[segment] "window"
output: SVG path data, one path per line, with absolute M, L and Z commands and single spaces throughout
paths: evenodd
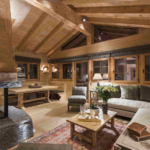
M 59 79 L 59 65 L 53 65 L 51 66 L 52 68 L 52 79 Z
M 71 63 L 69 64 L 63 64 L 63 79 L 72 79 L 72 64 Z
M 25 75 L 26 80 L 38 80 L 39 78 L 39 64 L 37 63 L 30 63 L 22 62 L 18 62 L 18 67 L 20 67 L 22 69 L 21 72 L 26 74 Z
M 113 72 L 114 72 L 115 80 L 119 80 L 132 81 L 136 81 L 138 77 L 136 76 L 139 75 L 135 72 L 139 72 L 137 70 L 138 65 L 136 63 L 137 56 L 133 57 L 135 56 L 131 57 L 129 57 L 115 58 L 114 63 L 115 61 L 115 66 L 114 66 L 115 68 Z
M 143 59 L 142 58 L 143 66 L 143 79 L 144 83 L 150 83 L 150 54 L 143 54 L 144 57 L 142 57 Z
M 93 61 L 93 78 L 95 73 L 100 73 L 103 79 L 104 80 L 108 80 L 108 60 L 100 60 L 96 61 Z

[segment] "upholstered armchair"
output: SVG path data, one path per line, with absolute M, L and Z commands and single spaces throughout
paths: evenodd
M 73 87 L 72 92 L 72 96 L 68 98 L 68 112 L 69 110 L 69 106 L 77 106 L 84 105 L 86 103 L 87 93 L 87 87 Z

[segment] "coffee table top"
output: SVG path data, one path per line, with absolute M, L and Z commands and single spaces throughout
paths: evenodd
M 114 117 L 116 116 L 117 112 L 111 111 L 109 109 L 108 114 L 103 114 L 102 116 L 102 111 L 100 108 L 101 112 L 101 117 L 100 115 L 101 122 L 88 122 L 78 121 L 78 115 L 76 115 L 68 119 L 67 118 L 67 122 L 74 123 L 72 124 L 78 125 L 82 127 L 90 130 L 98 132 L 97 131 L 99 130 L 110 120 Z

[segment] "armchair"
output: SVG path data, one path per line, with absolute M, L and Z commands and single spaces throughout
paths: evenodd
M 69 106 L 77 106 L 84 105 L 86 103 L 87 93 L 87 87 L 73 87 L 72 92 L 72 96 L 68 98 L 68 112 L 69 110 Z

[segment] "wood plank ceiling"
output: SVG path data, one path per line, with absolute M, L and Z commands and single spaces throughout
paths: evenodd
M 96 25 L 111 26 L 127 27 L 142 28 L 150 28 L 150 0 L 50 0 L 10 0 L 11 4 L 12 29 L 13 35 L 13 44 L 19 52 L 20 51 L 29 50 L 35 53 L 44 53 L 48 56 L 50 55 L 77 33 L 81 32 L 90 37 L 92 33 L 92 24 Z M 87 17 L 87 22 L 82 22 L 82 17 Z M 118 36 L 116 32 L 115 36 Z

